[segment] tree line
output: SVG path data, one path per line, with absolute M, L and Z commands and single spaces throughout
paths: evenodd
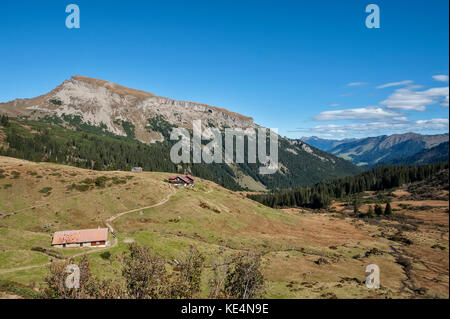
M 198 177 L 211 180 L 229 189 L 236 190 L 243 190 L 234 179 L 235 175 L 232 169 L 226 164 L 220 164 L 214 163 L 210 164 L 198 163 L 175 165 L 170 159 L 170 151 L 173 141 L 167 140 L 148 145 L 129 137 L 116 136 L 109 132 L 105 132 L 100 128 L 77 122 L 77 118 L 70 118 L 70 124 L 78 125 L 76 130 L 70 130 L 58 125 L 62 123 L 61 119 L 51 119 L 52 123 L 16 119 L 12 120 L 3 114 L 0 118 L 0 123 L 6 135 L 5 141 L 8 145 L 7 149 L 0 146 L 0 155 L 8 156 L 38 162 L 50 162 L 75 166 L 88 169 L 101 170 L 120 170 L 129 171 L 133 167 L 142 167 L 144 171 L 152 171 L 182 173 L 188 172 Z M 21 124 L 30 127 L 34 132 L 24 128 Z
M 293 147 L 287 139 L 279 139 L 278 161 L 284 165 L 275 174 L 263 175 L 259 174 L 260 164 L 252 163 L 237 163 L 231 167 L 225 163 L 194 163 L 175 165 L 170 160 L 170 150 L 175 142 L 169 139 L 171 129 L 175 126 L 168 122 L 161 116 L 147 119 L 148 123 L 146 129 L 159 132 L 164 136 L 164 141 L 150 144 L 145 144 L 135 139 L 134 126 L 128 122 L 114 122 L 123 127 L 128 136 L 118 136 L 108 131 L 106 125 L 94 126 L 84 122 L 79 115 L 64 115 L 58 116 L 48 116 L 35 120 L 20 118 L 9 118 L 5 115 L 0 116 L 0 128 L 6 135 L 7 148 L 0 148 L 0 155 L 4 155 L 38 162 L 43 161 L 59 163 L 97 170 L 129 170 L 133 167 L 140 166 L 146 171 L 158 171 L 184 173 L 190 173 L 199 177 L 211 180 L 231 190 L 244 190 L 239 184 L 236 172 L 240 171 L 266 186 L 269 189 L 282 189 L 291 187 L 311 185 L 326 178 L 331 178 L 343 176 L 360 172 L 358 168 L 350 162 L 337 158 L 333 158 L 333 164 L 329 161 L 323 161 L 305 151 L 288 151 Z M 313 152 L 322 157 L 331 157 L 326 153 L 316 149 Z M 248 146 L 246 141 L 244 154 L 248 154 Z M 209 141 L 203 140 L 203 145 Z
M 332 199 L 338 199 L 343 198 L 366 191 L 376 191 L 398 187 L 405 184 L 424 180 L 443 169 L 448 169 L 448 162 L 416 166 L 382 166 L 369 170 L 357 175 L 334 179 L 318 183 L 312 187 L 300 187 L 267 194 L 254 194 L 248 195 L 248 197 L 270 207 L 276 208 L 289 207 L 306 207 L 318 209 L 328 207 Z

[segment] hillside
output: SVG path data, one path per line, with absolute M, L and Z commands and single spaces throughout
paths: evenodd
M 425 149 L 411 156 L 404 158 L 391 161 L 391 163 L 387 163 L 385 164 L 408 165 L 420 165 L 438 162 L 448 162 L 449 156 L 449 142 L 444 142 L 428 149 Z
M 169 174 L 152 172 L 134 173 L 117 171 L 103 172 L 47 163 L 36 163 L 0 156 L 0 290 L 3 294 L 29 296 L 34 294 L 31 288 L 41 283 L 46 273 L 46 265 L 52 259 L 56 260 L 72 256 L 77 260 L 81 254 L 87 253 L 94 272 L 102 278 L 114 278 L 119 266 L 118 256 L 127 249 L 127 243 L 134 242 L 148 246 L 154 251 L 169 259 L 180 259 L 192 244 L 207 256 L 206 264 L 221 260 L 226 256 L 239 251 L 256 250 L 263 253 L 263 273 L 266 279 L 266 298 L 408 298 L 422 296 L 448 298 L 448 214 L 439 207 L 448 205 L 441 201 L 426 201 L 432 209 L 416 211 L 395 206 L 399 215 L 411 214 L 425 222 L 416 224 L 422 231 L 405 230 L 403 235 L 413 239 L 414 245 L 406 246 L 386 238 L 391 233 L 395 233 L 395 222 L 385 221 L 375 224 L 347 216 L 338 209 L 334 212 L 299 210 L 275 210 L 248 199 L 238 192 L 232 192 L 206 180 L 197 179 L 195 188 L 173 188 L 164 181 Z M 50 249 L 52 232 L 60 230 L 103 227 L 110 223 L 118 235 L 117 241 L 110 236 L 110 246 L 98 249 L 84 248 Z M 365 268 L 370 263 L 379 264 L 382 276 L 382 288 L 377 290 L 369 289 L 364 286 Z M 413 286 L 395 251 L 414 260 L 412 266 Z M 202 296 L 207 296 L 209 272 L 202 276 Z M 107 260 L 101 256 L 105 250 L 112 254 Z M 426 231 L 431 222 L 435 232 Z M 445 250 L 429 248 L 439 244 Z M 440 237 L 446 226 L 447 236 Z M 431 271 L 424 271 L 425 267 L 432 267 Z M 427 280 L 431 275 L 436 281 Z M 413 206 L 424 205 L 417 202 Z
M 343 140 L 341 141 L 316 138 L 302 138 L 305 142 L 322 149 L 332 154 L 351 161 L 358 166 L 367 167 L 382 164 L 403 164 L 402 160 L 423 151 L 434 147 L 449 140 L 449 134 L 428 135 L 424 135 L 413 133 L 407 133 L 403 134 L 386 135 L 357 139 Z M 436 154 L 436 159 L 428 158 L 428 162 L 423 163 L 439 162 L 442 154 L 437 154 L 436 151 L 441 149 L 435 149 L 433 154 Z
M 78 76 L 65 81 L 47 94 L 31 99 L 18 99 L 5 103 L 0 103 L 0 115 L 5 114 L 11 119 L 8 124 L 0 124 L 0 154 L 35 161 L 48 161 L 100 170 L 129 170 L 134 166 L 142 166 L 146 171 L 189 172 L 195 175 L 211 180 L 233 190 L 243 189 L 262 191 L 279 188 L 313 184 L 325 178 L 350 175 L 359 172 L 359 168 L 349 162 L 310 146 L 301 141 L 279 138 L 278 160 L 279 164 L 277 172 L 269 176 L 259 174 L 259 164 L 194 164 L 176 165 L 170 162 L 169 152 L 175 141 L 169 139 L 171 130 L 176 127 L 187 128 L 192 131 L 192 120 L 201 120 L 203 129 L 216 126 L 223 133 L 226 128 L 258 128 L 251 118 L 220 108 L 198 103 L 179 101 L 157 96 L 151 93 L 129 88 L 107 81 Z

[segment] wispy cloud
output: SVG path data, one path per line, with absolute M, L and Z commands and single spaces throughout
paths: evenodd
M 357 108 L 343 109 L 339 103 L 328 104 L 332 107 L 341 107 L 333 110 L 326 110 L 313 117 L 313 121 L 329 122 L 309 128 L 300 128 L 290 132 L 301 132 L 323 137 L 344 138 L 355 136 L 365 136 L 408 132 L 412 131 L 421 132 L 436 132 L 449 131 L 449 120 L 447 115 L 434 115 L 438 118 L 428 119 L 410 119 L 408 111 L 425 111 L 428 106 L 437 104 L 443 107 L 449 107 L 449 88 L 447 84 L 437 87 L 425 88 L 421 85 L 416 84 L 411 80 L 403 80 L 403 81 L 383 83 L 375 88 L 380 89 L 394 87 L 394 91 L 389 93 L 387 97 L 376 105 Z M 446 75 L 435 75 L 432 79 L 442 82 L 448 82 L 450 78 Z M 367 82 L 351 82 L 346 85 L 355 87 L 367 84 Z M 376 95 L 381 95 L 384 91 L 379 90 Z M 340 94 L 346 96 L 351 94 Z
M 448 94 L 440 104 L 441 106 L 445 107 L 449 107 L 449 97 Z
M 424 111 L 428 105 L 438 103 L 442 106 L 448 106 L 449 87 L 443 87 L 431 88 L 426 90 L 420 91 L 416 91 L 412 86 L 407 88 L 398 89 L 385 100 L 379 103 L 389 109 L 406 110 Z
M 368 84 L 367 82 L 351 82 L 346 85 L 352 87 L 359 86 L 360 86 Z
M 393 82 L 392 82 L 377 86 L 376 88 L 379 89 L 391 87 L 397 86 L 401 86 L 411 84 L 414 82 L 411 80 L 403 80 L 405 81 Z
M 449 129 L 449 119 L 445 118 L 434 118 L 434 119 L 410 121 L 411 120 L 402 120 L 392 119 L 392 121 L 376 121 L 365 123 L 359 123 L 343 125 L 330 124 L 326 125 L 319 125 L 312 128 L 299 128 L 290 132 L 298 132 L 312 134 L 323 137 L 345 138 L 351 135 L 359 135 L 364 136 L 386 134 L 386 132 L 392 132 L 403 133 L 413 131 L 419 132 L 428 131 L 444 131 Z
M 314 120 L 321 121 L 347 120 L 365 120 L 382 119 L 392 117 L 398 117 L 402 114 L 392 111 L 386 110 L 380 107 L 374 106 L 366 106 L 368 107 L 361 108 L 347 109 L 332 111 L 326 111 L 321 113 L 314 117 Z
M 434 75 L 433 78 L 434 80 L 442 82 L 449 82 L 449 76 L 447 75 Z

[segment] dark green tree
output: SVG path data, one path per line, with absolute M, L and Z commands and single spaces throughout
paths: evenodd
M 384 212 L 384 215 L 388 216 L 392 214 L 392 210 L 391 206 L 389 202 L 387 202 Z
M 381 216 L 383 214 L 383 210 L 381 206 L 382 205 L 376 204 L 375 207 L 375 213 L 377 216 Z

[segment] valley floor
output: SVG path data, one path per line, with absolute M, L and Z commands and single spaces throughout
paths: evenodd
M 91 171 L 68 166 L 45 163 L 36 163 L 0 156 L 0 298 L 33 297 L 33 291 L 43 282 L 49 261 L 72 257 L 76 260 L 87 252 L 94 272 L 104 278 L 113 278 L 120 270 L 119 256 L 127 250 L 128 243 L 133 242 L 149 246 L 154 251 L 170 260 L 183 258 L 192 244 L 207 257 L 206 263 L 212 265 L 239 251 L 256 250 L 263 253 L 263 273 L 266 279 L 266 298 L 449 298 L 449 233 L 448 200 L 417 199 L 405 188 L 393 192 L 393 216 L 388 218 L 359 218 L 352 216 L 352 208 L 343 202 L 334 202 L 329 211 L 312 211 L 304 209 L 275 210 L 248 199 L 242 194 L 230 191 L 206 180 L 197 180 L 195 188 L 179 188 L 175 190 L 164 180 L 171 174 L 150 172 L 138 173 L 114 171 Z M 105 227 L 109 224 L 117 234 L 117 242 L 110 236 L 110 246 L 103 249 L 80 248 L 52 249 L 50 245 L 53 232 L 60 230 Z M 377 264 L 380 269 L 381 289 L 368 289 L 365 285 L 365 267 L 370 264 Z M 203 275 L 201 297 L 208 297 L 208 282 L 212 274 L 207 270 Z M 365 211 L 375 195 L 367 192 L 361 211 Z M 109 259 L 101 255 L 106 251 L 112 253 Z M 448 190 L 439 195 L 448 197 Z

